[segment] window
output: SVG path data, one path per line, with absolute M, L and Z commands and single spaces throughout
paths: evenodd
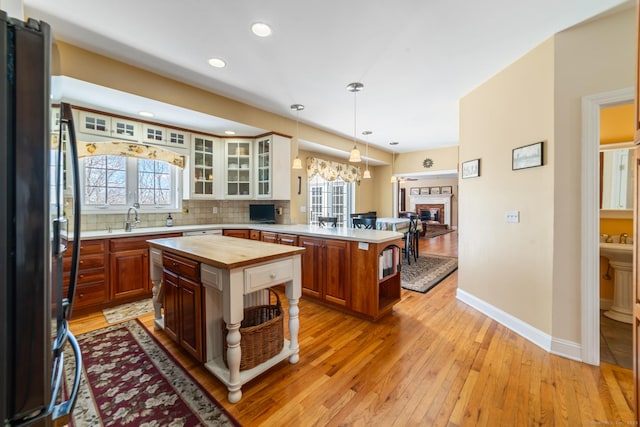
M 308 183 L 309 205 L 309 224 L 314 225 L 318 224 L 318 216 L 333 216 L 337 217 L 337 226 L 348 226 L 349 212 L 353 211 L 352 207 L 354 198 L 354 183 L 348 183 L 339 178 L 334 181 L 328 181 L 316 174 Z
M 145 159 L 139 159 L 110 155 L 85 157 L 81 162 L 81 176 L 83 200 L 83 209 L 90 211 L 101 210 L 106 211 L 122 210 L 138 202 L 142 208 L 174 210 L 180 208 L 181 202 L 179 196 L 179 169 L 165 162 Z

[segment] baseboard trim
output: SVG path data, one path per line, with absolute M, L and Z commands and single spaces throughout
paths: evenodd
M 523 337 L 548 352 L 574 360 L 581 361 L 581 348 L 580 344 L 562 339 L 554 338 L 550 335 L 536 328 L 506 312 L 458 288 L 456 295 L 457 299 L 479 311 Z

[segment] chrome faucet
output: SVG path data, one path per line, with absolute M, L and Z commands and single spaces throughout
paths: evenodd
M 627 239 L 628 235 L 627 233 L 621 233 L 619 239 L 619 243 L 625 244 L 627 243 Z
M 128 209 L 127 214 L 125 225 L 125 232 L 129 232 L 140 222 L 137 209 L 136 209 L 140 205 L 136 203 L 136 204 Z M 135 213 L 134 218 L 134 223 L 132 224 L 130 216 L 133 209 L 134 213 Z

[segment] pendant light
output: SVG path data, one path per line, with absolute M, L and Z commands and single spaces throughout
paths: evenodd
M 304 105 L 300 104 L 291 104 L 290 109 L 296 111 L 296 143 L 296 157 L 293 162 L 292 169 L 302 169 L 301 161 L 298 155 L 299 151 L 299 141 L 298 137 L 299 133 L 299 112 L 304 109 Z
M 361 162 L 360 152 L 357 147 L 356 140 L 356 124 L 357 110 L 356 97 L 357 93 L 363 89 L 364 85 L 359 82 L 355 82 L 347 85 L 347 90 L 354 93 L 354 134 L 353 132 L 354 139 L 354 146 L 350 154 L 349 162 L 357 163 Z
M 366 162 L 365 170 L 363 174 L 363 179 L 369 179 L 371 178 L 371 174 L 368 168 L 368 156 L 369 158 L 368 149 L 368 144 L 369 146 L 368 140 L 368 136 L 372 134 L 372 131 L 364 131 L 361 133 L 365 136 L 366 142 L 366 147 L 365 164 Z
M 390 181 L 392 183 L 398 182 L 397 181 L 397 177 L 393 174 L 394 170 L 395 152 L 392 152 L 392 175 Z

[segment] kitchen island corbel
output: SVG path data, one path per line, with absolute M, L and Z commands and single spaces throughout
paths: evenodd
M 189 352 L 204 363 L 207 368 L 228 387 L 228 401 L 236 404 L 242 397 L 241 386 L 286 358 L 293 364 L 299 361 L 298 333 L 299 329 L 298 302 L 301 295 L 301 265 L 300 254 L 304 252 L 304 248 L 272 244 L 263 242 L 216 235 L 201 235 L 149 240 L 151 248 L 150 264 L 150 274 L 153 285 L 156 327 L 164 329 Z M 266 303 L 268 296 L 267 288 L 285 282 L 285 290 L 289 305 L 289 340 L 285 340 L 282 351 L 272 358 L 251 369 L 240 371 L 241 349 L 241 335 L 239 329 L 244 316 L 244 307 Z M 222 319 L 227 325 L 227 355 L 228 369 L 223 360 Z M 179 309 L 172 309 L 182 307 L 186 312 L 181 324 L 169 333 L 169 325 L 181 317 Z M 165 315 L 160 314 L 164 299 Z

